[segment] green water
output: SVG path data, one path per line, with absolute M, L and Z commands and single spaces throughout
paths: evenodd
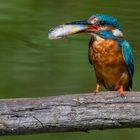
M 125 36 L 129 41 L 133 47 L 133 50 L 135 58 L 135 73 L 133 90 L 140 90 L 139 81 L 140 57 L 139 53 L 140 49 L 139 41 L 140 17 L 140 0 L 135 0 L 131 1 L 127 0 L 108 0 L 104 1 L 94 0 L 42 0 L 0 0 L 0 98 L 28 97 L 32 97 L 56 95 L 78 93 L 92 92 L 95 86 L 95 77 L 92 68 L 88 62 L 87 55 L 89 36 L 84 34 L 72 36 L 66 39 L 52 41 L 47 39 L 47 33 L 50 28 L 63 23 L 87 18 L 96 13 L 102 13 L 109 14 L 118 18 L 122 25 Z M 9 140 L 14 140 L 19 139 L 23 140 L 28 139 L 36 140 L 40 139 L 63 140 L 83 140 L 87 139 L 106 140 L 129 140 L 140 140 L 140 129 L 124 129 L 122 130 L 92 131 L 91 133 L 68 133 L 48 134 L 25 136 L 0 137 L 0 139 Z

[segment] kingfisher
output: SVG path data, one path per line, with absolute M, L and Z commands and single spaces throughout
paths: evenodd
M 111 91 L 118 91 L 119 95 L 123 97 L 125 96 L 125 91 L 129 91 L 132 87 L 132 82 L 134 71 L 134 59 L 131 46 L 130 46 L 129 42 L 125 39 L 123 34 L 121 30 L 121 26 L 118 20 L 115 18 L 109 15 L 103 14 L 96 14 L 87 19 L 71 22 L 66 23 L 58 27 L 61 28 L 62 29 L 57 32 L 59 32 L 55 37 L 53 36 L 55 31 L 55 35 L 57 31 L 57 29 L 56 28 L 50 31 L 50 39 L 59 37 L 60 38 L 71 34 L 86 33 L 90 34 L 91 38 L 90 39 L 88 53 L 88 58 L 90 63 L 94 68 L 95 73 L 96 77 L 96 87 L 95 91 L 96 95 L 99 92 L 102 85 L 108 90 Z M 63 29 L 67 28 L 65 32 L 63 32 L 62 27 Z

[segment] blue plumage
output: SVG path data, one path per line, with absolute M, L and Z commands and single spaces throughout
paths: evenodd
M 111 31 L 101 30 L 96 33 L 101 37 L 105 39 L 110 39 L 117 40 L 117 37 L 113 35 Z
M 109 15 L 101 14 L 96 14 L 96 15 L 89 17 L 92 18 L 98 18 L 99 20 L 106 21 L 106 25 L 111 25 L 112 27 L 112 25 L 117 29 L 121 30 L 121 26 L 117 19 L 116 19 L 113 17 Z
M 132 80 L 134 72 L 134 60 L 132 50 L 130 44 L 125 40 L 121 42 L 121 46 L 122 48 L 123 54 L 126 64 L 127 64 L 130 76 L 130 79 L 132 83 Z M 132 89 L 132 84 L 131 87 Z

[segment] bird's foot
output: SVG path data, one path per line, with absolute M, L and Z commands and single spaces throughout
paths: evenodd
M 124 92 L 119 92 L 120 96 L 125 99 L 126 97 Z
M 126 98 L 125 95 L 123 86 L 122 84 L 118 90 L 119 93 L 122 98 Z
M 94 92 L 95 95 L 100 92 L 100 85 L 98 84 L 96 84 L 96 88 Z
M 94 90 L 94 94 L 97 95 L 99 92 L 100 91 Z

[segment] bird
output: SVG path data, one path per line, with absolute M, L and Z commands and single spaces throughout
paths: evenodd
M 62 26 L 64 27 L 71 26 L 70 30 L 67 34 L 67 35 L 71 34 L 86 33 L 90 34 L 91 37 L 90 37 L 88 53 L 88 58 L 90 63 L 93 67 L 95 72 L 96 78 L 96 83 L 95 94 L 99 93 L 101 89 L 101 86 L 103 86 L 109 91 L 116 91 L 120 94 L 121 98 L 125 96 L 125 91 L 130 91 L 130 89 L 132 89 L 134 70 L 134 58 L 131 45 L 130 44 L 125 38 L 121 30 L 121 26 L 118 20 L 112 16 L 105 14 L 96 14 L 87 19 L 71 22 L 66 23 Z

